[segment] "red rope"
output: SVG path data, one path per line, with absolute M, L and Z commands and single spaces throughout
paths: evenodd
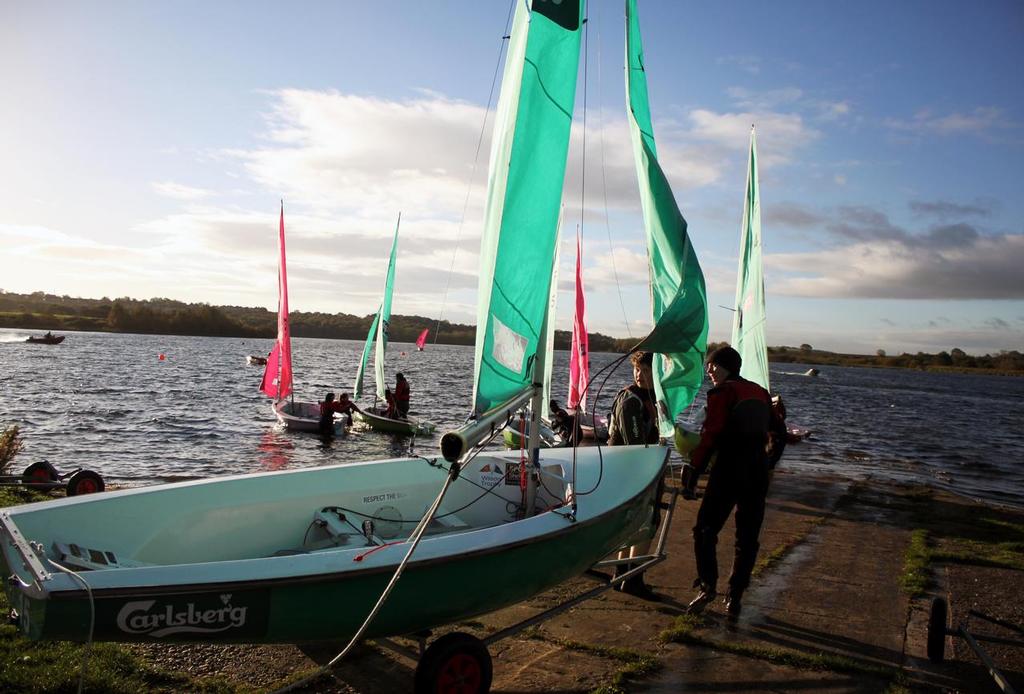
M 400 540 L 387 543 L 377 546 L 353 558 L 353 561 L 357 562 L 361 562 L 365 557 L 377 551 L 390 546 L 404 543 L 404 540 Z

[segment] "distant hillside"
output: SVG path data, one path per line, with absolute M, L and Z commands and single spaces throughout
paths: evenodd
M 84 330 L 105 332 L 271 338 L 276 335 L 276 313 L 260 308 L 233 306 L 213 306 L 203 303 L 188 303 L 162 298 L 139 300 L 130 298 L 94 299 L 60 296 L 38 292 L 27 294 L 0 292 L 0 326 L 44 330 Z M 362 317 L 348 314 L 295 311 L 289 316 L 293 336 L 361 340 L 365 338 L 373 318 L 373 314 Z M 444 344 L 472 345 L 475 339 L 475 326 L 453 323 L 420 316 L 396 315 L 391 316 L 390 339 L 399 342 L 413 342 L 424 327 L 431 330 L 430 340 Z M 589 337 L 591 351 L 626 351 L 627 342 L 593 332 Z M 571 332 L 555 331 L 556 349 L 567 349 L 571 341 Z

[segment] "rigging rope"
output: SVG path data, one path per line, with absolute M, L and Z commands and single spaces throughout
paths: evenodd
M 629 321 L 625 307 L 615 259 L 614 246 L 612 240 L 608 204 L 604 139 L 604 127 L 603 110 L 598 110 L 599 123 L 602 185 L 605 223 L 612 267 L 625 327 L 629 338 L 633 338 L 629 325 Z M 597 48 L 598 56 L 598 91 L 600 100 L 603 93 L 603 86 L 601 65 L 602 53 L 602 37 L 599 23 Z
M 488 116 L 493 97 L 496 84 L 506 43 L 509 38 L 511 18 L 515 0 L 510 3 L 504 32 L 500 42 L 498 57 L 492 78 L 492 82 L 476 147 L 473 165 L 457 233 L 455 245 L 443 295 L 441 310 L 435 325 L 433 342 L 436 346 L 440 326 L 446 306 L 447 299 L 462 232 L 477 168 Z

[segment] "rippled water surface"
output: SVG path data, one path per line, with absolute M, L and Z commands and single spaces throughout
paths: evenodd
M 268 354 L 272 340 L 110 334 L 69 332 L 64 344 L 52 346 L 25 344 L 26 331 L 0 330 L 0 424 L 19 423 L 27 442 L 16 468 L 45 457 L 62 470 L 81 466 L 99 471 L 110 482 L 139 484 L 392 457 L 409 451 L 410 440 L 361 430 L 330 442 L 310 434 L 290 434 L 277 427 L 267 399 L 258 390 L 263 368 L 245 364 L 247 354 Z M 1024 378 L 925 373 L 907 370 L 821 367 L 819 378 L 803 377 L 806 366 L 772 363 L 772 385 L 787 401 L 790 422 L 815 431 L 809 442 L 789 447 L 781 464 L 792 470 L 816 470 L 857 477 L 868 476 L 933 485 L 991 501 L 1024 506 Z M 412 414 L 436 423 L 439 433 L 460 424 L 467 414 L 471 395 L 473 348 L 432 344 L 419 353 L 412 344 L 391 343 L 387 374 L 403 371 L 412 385 Z M 297 338 L 292 342 L 297 398 L 320 399 L 327 390 L 350 393 L 362 342 Z M 604 387 L 597 410 L 605 413 L 616 391 L 632 377 L 627 363 L 614 372 Z M 564 401 L 568 353 L 555 353 L 554 396 Z M 417 452 L 436 453 L 439 435 L 411 442 Z M 592 354 L 592 375 L 619 355 Z

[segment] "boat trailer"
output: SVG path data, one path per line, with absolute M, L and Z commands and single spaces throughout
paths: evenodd
M 999 688 L 1006 694 L 1012 694 L 1016 692 L 1006 677 L 996 666 L 992 659 L 978 642 L 985 642 L 1020 647 L 1024 647 L 1024 627 L 996 618 L 973 609 L 968 609 L 968 624 L 959 624 L 954 628 L 948 628 L 948 605 L 944 598 L 935 598 L 932 603 L 929 616 L 927 639 L 927 656 L 932 663 L 942 663 L 945 658 L 946 636 L 963 638 L 985 666 Z M 971 617 L 1017 634 L 1016 639 L 969 631 L 968 626 Z
M 67 473 L 61 473 L 48 461 L 44 460 L 31 463 L 21 475 L 0 475 L 0 487 L 23 487 L 43 491 L 47 491 L 64 488 L 67 496 L 73 496 L 104 491 L 105 486 L 102 477 L 94 471 L 81 468 L 77 468 Z
M 659 523 L 658 532 L 653 553 L 625 559 L 608 559 L 598 562 L 582 576 L 598 582 L 597 586 L 528 618 L 481 639 L 465 632 L 450 632 L 428 643 L 433 635 L 432 631 L 419 632 L 405 637 L 417 641 L 417 648 L 410 648 L 390 638 L 373 639 L 378 645 L 416 664 L 414 684 L 414 693 L 422 694 L 444 691 L 489 692 L 493 670 L 488 646 L 517 634 L 530 627 L 553 618 L 588 600 L 598 596 L 666 560 L 665 546 L 674 511 L 681 492 L 681 485 L 676 484 L 670 489 L 671 495 L 668 501 L 658 500 L 656 510 L 664 513 Z M 633 565 L 628 571 L 610 577 L 598 569 L 619 567 L 626 564 Z

